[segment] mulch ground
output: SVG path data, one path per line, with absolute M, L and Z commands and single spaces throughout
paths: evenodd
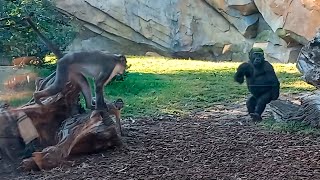
M 24 173 L 0 176 L 0 179 L 114 179 L 167 179 L 222 179 L 239 180 L 256 179 L 260 180 L 283 179 L 320 179 L 320 138 L 315 135 L 291 134 L 276 132 L 267 130 L 249 120 L 243 103 L 234 106 L 218 105 L 210 111 L 196 113 L 189 117 L 182 118 L 172 117 L 166 117 L 154 119 L 143 119 L 129 120 L 123 124 L 127 135 L 122 138 L 127 148 L 115 149 L 104 152 L 71 159 L 71 164 L 48 171 Z M 271 115 L 267 111 L 266 116 Z

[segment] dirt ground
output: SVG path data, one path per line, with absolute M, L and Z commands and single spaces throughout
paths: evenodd
M 118 179 L 125 179 L 129 180 L 138 179 L 215 179 L 238 180 L 257 179 L 261 180 L 306 179 L 320 179 L 320 138 L 315 135 L 290 134 L 271 131 L 265 129 L 249 120 L 243 102 L 236 105 L 217 105 L 209 111 L 196 113 L 192 116 L 183 118 L 171 117 L 159 117 L 155 119 L 144 119 L 128 120 L 124 125 L 126 136 L 122 137 L 126 148 L 114 149 L 109 151 L 71 159 L 70 164 L 48 171 L 7 175 L 1 174 L 0 179 Z M 266 111 L 265 118 L 272 114 Z

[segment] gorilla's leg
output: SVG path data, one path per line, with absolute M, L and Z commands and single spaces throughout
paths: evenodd
M 255 111 L 256 106 L 257 102 L 256 98 L 253 96 L 251 96 L 251 98 L 250 96 L 246 102 L 247 109 L 249 114 L 252 113 L 256 112 Z
M 266 107 L 266 104 L 270 103 L 272 99 L 272 94 L 269 92 L 268 92 L 264 94 L 257 99 L 257 105 L 255 111 L 255 113 L 259 114 L 261 117 L 261 115 L 264 111 Z
M 262 117 L 261 116 L 264 111 L 266 107 L 266 104 L 270 103 L 272 99 L 272 93 L 270 92 L 268 92 L 264 94 L 257 98 L 257 104 L 255 108 L 254 113 L 251 113 L 250 115 L 253 119 L 254 121 L 258 121 L 262 120 Z

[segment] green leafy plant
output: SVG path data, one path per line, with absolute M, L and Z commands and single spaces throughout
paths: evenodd
M 0 23 L 0 56 L 5 57 L 9 57 L 9 59 L 16 57 L 27 56 L 33 55 L 43 59 L 50 51 L 43 42 L 41 42 L 35 33 L 22 18 L 31 13 L 35 13 L 32 19 L 43 34 L 62 50 L 64 50 L 69 43 L 74 39 L 77 27 L 73 22 L 71 17 L 65 16 L 58 12 L 52 4 L 47 0 L 6 0 L 0 2 L 0 16 L 1 14 Z M 39 65 L 42 66 L 43 62 Z

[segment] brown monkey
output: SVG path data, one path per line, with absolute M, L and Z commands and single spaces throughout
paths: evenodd
M 86 101 L 86 107 L 92 110 L 92 103 L 91 90 L 87 80 L 84 75 L 90 76 L 94 78 L 96 87 L 96 96 L 97 98 L 96 109 L 101 109 L 104 105 L 103 90 L 103 86 L 109 82 L 115 75 L 123 73 L 126 66 L 126 60 L 125 56 L 121 55 L 104 54 L 101 52 L 96 51 L 88 52 L 82 52 L 72 53 L 64 56 L 58 47 L 51 43 L 37 28 L 34 24 L 29 16 L 24 18 L 40 38 L 57 57 L 59 59 L 57 63 L 56 77 L 54 82 L 50 86 L 43 90 L 38 92 L 34 92 L 34 99 L 36 103 L 41 104 L 40 98 L 43 97 L 53 95 L 61 91 L 63 87 L 68 80 L 74 80 L 74 82 L 77 82 L 81 89 L 83 95 Z M 53 76 L 53 74 L 49 76 Z
M 110 115 L 114 115 L 115 116 L 116 124 L 117 127 L 119 132 L 120 132 L 121 136 L 123 136 L 123 134 L 120 121 L 121 119 L 121 110 L 124 106 L 124 104 L 123 100 L 119 98 L 119 99 L 116 100 L 112 103 L 107 103 L 107 106 L 108 112 Z M 92 104 L 95 104 L 95 99 L 93 96 L 92 100 Z
M 13 61 L 12 62 L 14 67 L 16 67 L 21 68 L 25 66 L 25 65 L 36 64 L 40 61 L 39 60 L 36 56 L 23 56 L 25 57 L 20 57 L 13 59 Z
M 34 93 L 34 99 L 37 104 L 42 104 L 40 98 L 54 95 L 62 90 L 68 80 L 71 80 L 78 83 L 81 88 L 85 98 L 87 108 L 93 109 L 91 103 L 92 103 L 91 90 L 87 80 L 83 76 L 88 76 L 94 79 L 95 83 L 95 95 L 96 99 L 95 108 L 97 110 L 101 110 L 105 108 L 104 97 L 104 93 L 103 89 L 105 85 L 109 83 L 113 77 L 119 74 L 123 74 L 127 63 L 126 59 L 124 55 L 106 54 L 99 51 L 89 51 L 87 52 L 77 52 L 68 54 L 62 57 L 57 63 L 56 76 L 54 82 L 49 86 L 45 89 Z
M 114 115 L 116 120 L 116 124 L 121 135 L 122 137 L 123 135 L 123 134 L 120 121 L 121 119 L 121 109 L 123 108 L 124 104 L 123 100 L 121 99 L 117 99 L 112 105 L 112 107 L 108 107 L 108 112 L 113 115 Z

